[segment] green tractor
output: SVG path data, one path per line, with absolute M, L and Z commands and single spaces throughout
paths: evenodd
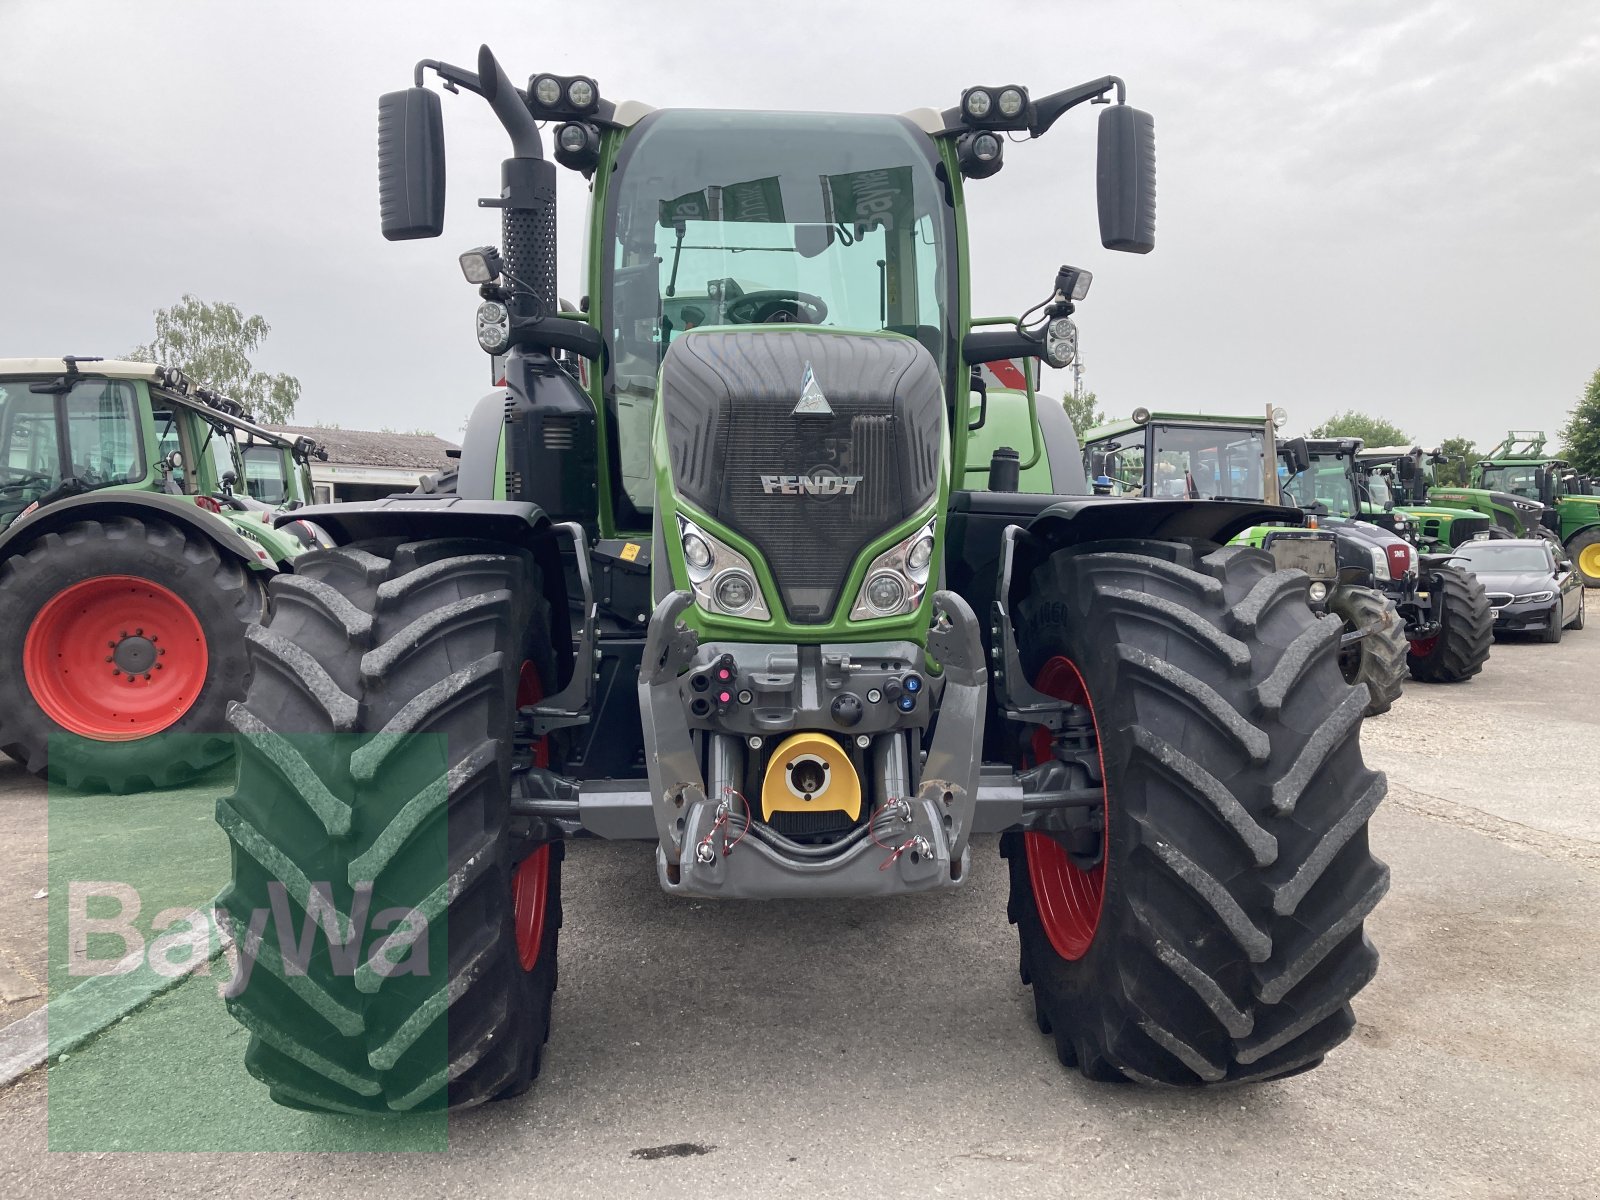
M 243 694 L 248 667 L 244 646 L 246 629 L 263 614 L 267 579 L 286 570 L 298 555 L 328 539 L 306 521 L 275 527 L 269 513 L 237 496 L 240 441 L 259 432 L 235 403 L 189 382 L 181 372 L 149 364 L 71 357 L 0 360 L 0 668 L 20 685 L 0 714 L 0 749 L 36 772 L 73 787 L 124 792 L 178 784 L 232 753 L 224 709 Z
M 1306 576 L 1228 538 L 1291 511 L 1257 502 L 1142 501 L 1015 491 L 1016 454 L 976 463 L 972 365 L 1021 358 L 1061 362 L 1087 273 L 1064 267 L 1027 322 L 971 327 L 964 188 L 998 171 L 1009 140 L 1042 136 L 1069 108 L 1101 102 L 1098 177 L 1102 244 L 1140 254 L 1153 248 L 1153 127 L 1112 76 L 1038 98 L 1019 85 L 968 87 L 952 108 L 886 115 L 664 110 L 609 99 L 591 77 L 536 74 L 519 90 L 485 46 L 473 71 L 430 60 L 378 110 L 383 231 L 391 240 L 438 236 L 443 226 L 444 145 L 438 94 L 421 86 L 427 71 L 489 103 L 512 140 L 499 195 L 504 244 L 463 254 L 483 350 L 504 356 L 504 383 L 470 417 L 454 481 L 406 497 L 308 510 L 339 542 L 272 583 L 269 616 L 248 638 L 257 669 L 232 721 L 241 734 L 237 786 L 216 811 L 233 844 L 233 878 L 217 903 L 252 963 L 229 990 L 231 1011 L 252 1032 L 245 1062 L 281 1104 L 346 1113 L 467 1105 L 523 1092 L 538 1072 L 556 985 L 563 847 L 585 836 L 649 842 L 659 884 L 674 897 L 738 899 L 885 897 L 954 889 L 971 877 L 973 835 L 1000 833 L 1024 983 L 1059 1059 L 1093 1079 L 1197 1086 L 1286 1076 L 1313 1067 L 1353 1029 L 1350 1002 L 1377 967 L 1362 922 L 1388 888 L 1388 870 L 1368 852 L 1367 823 L 1386 788 L 1357 744 L 1366 691 L 1339 678 L 1336 627 L 1308 608 Z M 556 163 L 591 179 L 592 203 L 580 301 L 568 309 L 556 293 Z
M 1372 522 L 1404 534 L 1422 550 L 1433 552 L 1451 549 L 1478 538 L 1489 536 L 1517 536 L 1496 523 L 1493 517 L 1478 509 L 1433 502 L 1434 468 L 1451 461 L 1441 450 L 1426 450 L 1419 446 L 1363 447 L 1356 451 L 1356 467 L 1371 500 L 1364 506 Z
M 313 503 L 315 498 L 310 466 L 312 460 L 327 461 L 327 450 L 309 436 L 301 435 L 291 439 L 260 427 L 251 427 L 241 431 L 236 441 L 248 497 L 272 510 L 291 511 Z
M 1523 506 L 1534 505 L 1535 520 L 1523 536 L 1546 536 L 1558 541 L 1577 567 L 1587 587 L 1600 587 L 1600 496 L 1594 495 L 1592 482 L 1578 475 L 1567 461 L 1548 455 L 1544 432 L 1512 431 L 1487 457 L 1473 465 L 1472 486 L 1485 492 L 1511 495 Z

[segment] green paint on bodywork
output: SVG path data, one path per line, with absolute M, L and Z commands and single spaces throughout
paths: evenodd
M 1041 448 L 1032 454 L 1033 462 L 1028 464 L 1037 426 L 1032 405 L 1037 402 L 1057 403 L 1047 398 L 1031 398 L 1025 392 L 991 386 L 987 393 L 987 414 L 982 427 L 967 434 L 968 454 L 974 465 L 969 470 L 968 487 L 978 490 L 986 489 L 988 464 L 996 449 L 1006 445 L 1019 453 L 1021 465 L 1018 492 L 1048 494 L 1053 492 L 1051 465 Z M 977 418 L 980 406 L 974 401 L 969 410 L 969 422 Z

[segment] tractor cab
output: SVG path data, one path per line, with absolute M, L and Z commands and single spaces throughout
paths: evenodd
M 1277 501 L 1277 477 L 1263 465 L 1276 460 L 1275 431 L 1285 420 L 1282 409 L 1268 409 L 1267 419 L 1153 412 L 1138 407 L 1129 419 L 1101 426 L 1084 434 L 1085 473 L 1092 479 L 1107 479 L 1111 494 L 1174 499 L 1232 499 Z

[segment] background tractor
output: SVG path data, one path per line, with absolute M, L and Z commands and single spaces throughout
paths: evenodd
M 1436 503 L 1430 499 L 1435 467 L 1450 461 L 1440 450 L 1426 450 L 1419 446 L 1363 447 L 1356 451 L 1358 478 L 1370 498 L 1363 508 L 1373 522 L 1407 536 L 1420 550 L 1435 551 L 1454 548 L 1480 536 L 1515 536 L 1494 522 L 1493 517 L 1475 508 Z M 1388 503 L 1375 499 L 1380 490 L 1388 493 Z
M 1490 494 L 1509 494 L 1524 505 L 1537 504 L 1536 521 L 1529 521 L 1523 536 L 1547 536 L 1559 541 L 1589 587 L 1600 587 L 1600 496 L 1593 495 L 1592 484 L 1579 476 L 1566 461 L 1547 454 L 1544 432 L 1513 431 L 1484 458 L 1473 465 L 1472 486 Z
M 1280 502 L 1280 483 L 1293 484 L 1314 466 L 1303 438 L 1279 444 L 1276 431 L 1287 418 L 1282 409 L 1270 409 L 1264 418 L 1150 412 L 1141 408 L 1130 419 L 1102 426 L 1085 434 L 1084 455 L 1088 472 L 1114 494 Z M 1347 682 L 1368 687 L 1367 716 L 1385 713 L 1400 695 L 1407 670 L 1408 641 L 1405 623 L 1396 607 L 1407 600 L 1403 590 L 1391 597 L 1379 585 L 1371 549 L 1402 540 L 1368 526 L 1329 520 L 1324 528 L 1308 528 L 1297 512 L 1293 524 L 1258 524 L 1236 533 L 1232 543 L 1268 550 L 1280 566 L 1305 570 L 1311 580 L 1307 594 L 1314 612 L 1332 612 L 1344 625 L 1337 653 L 1340 670 Z M 1332 507 L 1322 505 L 1317 515 L 1350 518 L 1362 512 L 1354 495 L 1340 489 Z M 1389 559 L 1380 552 L 1387 586 L 1393 587 Z M 1283 470 L 1268 469 L 1266 464 L 1282 462 Z
M 955 888 L 971 875 L 973 835 L 1000 832 L 1024 982 L 1059 1059 L 1093 1078 L 1193 1086 L 1285 1076 L 1312 1067 L 1353 1028 L 1350 1001 L 1377 966 L 1361 924 L 1388 887 L 1365 830 L 1385 787 L 1357 745 L 1366 689 L 1345 685 L 1334 661 L 1340 626 L 1310 612 L 1306 576 L 1227 540 L 1241 528 L 1297 514 L 1262 502 L 1142 500 L 1011 491 L 1016 458 L 975 456 L 988 415 L 971 394 L 972 365 L 1017 358 L 1064 364 L 1089 274 L 1065 266 L 1023 321 L 972 327 L 964 190 L 1000 170 L 1009 135 L 1039 137 L 1078 104 L 1100 104 L 1098 181 L 1102 244 L 1141 254 L 1154 246 L 1153 127 L 1112 76 L 1037 98 L 1020 85 L 969 86 L 949 109 L 885 115 L 663 110 L 608 97 L 593 78 L 539 73 L 518 89 L 485 46 L 473 71 L 431 60 L 379 104 L 381 224 L 391 240 L 438 236 L 443 226 L 444 146 L 439 95 L 421 86 L 428 71 L 489 103 L 513 144 L 501 174 L 502 243 L 463 254 L 481 348 L 504 359 L 503 383 L 473 410 L 457 472 L 415 495 L 307 510 L 339 540 L 272 583 L 269 616 L 248 638 L 257 669 L 231 720 L 241 733 L 237 787 L 216 809 L 235 851 L 220 913 L 259 954 L 229 1007 L 252 1034 L 245 1062 L 282 1104 L 362 1113 L 476 1103 L 527 1089 L 551 1025 L 564 846 L 586 835 L 651 842 L 659 885 L 677 897 L 886 897 Z M 556 164 L 592 180 L 580 302 L 565 306 L 556 292 Z M 306 919 L 326 936 L 296 962 Z
M 0 360 L 0 670 L 21 684 L 0 715 L 0 748 L 33 770 L 68 785 L 122 792 L 177 784 L 232 753 L 224 713 L 227 702 L 243 695 L 248 666 L 243 641 L 246 627 L 263 613 L 266 581 L 319 539 L 319 531 L 302 521 L 275 528 L 266 512 L 234 494 L 241 473 L 236 440 L 261 434 L 230 401 L 193 385 L 179 372 L 145 363 L 69 358 Z

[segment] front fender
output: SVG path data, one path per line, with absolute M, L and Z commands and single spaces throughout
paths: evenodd
M 1061 499 L 1045 508 L 1027 526 L 1028 532 L 1051 550 L 1089 542 L 1128 538 L 1168 540 L 1199 539 L 1224 544 L 1252 525 L 1272 523 L 1299 525 L 1304 520 L 1298 508 L 1241 500 L 1203 500 L 1102 496 L 1084 496 Z
M 272 553 L 260 543 L 245 537 L 232 522 L 198 507 L 192 497 L 133 491 L 97 491 L 66 498 L 49 504 L 16 521 L 0 535 L 0 558 L 43 535 L 77 521 L 106 519 L 116 516 L 159 519 L 190 530 L 212 541 L 222 553 L 229 554 L 255 569 L 277 570 Z

